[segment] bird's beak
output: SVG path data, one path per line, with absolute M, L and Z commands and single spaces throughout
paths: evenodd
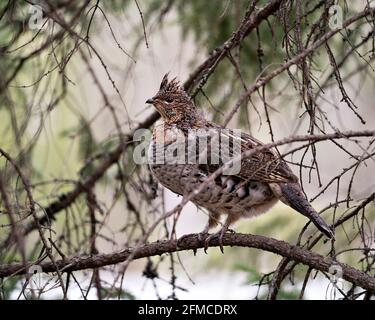
M 147 104 L 153 104 L 154 102 L 155 101 L 151 98 L 147 100 L 146 103 Z

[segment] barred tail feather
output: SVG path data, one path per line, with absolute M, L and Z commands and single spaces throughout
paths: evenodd
M 334 232 L 312 207 L 302 192 L 299 185 L 296 183 L 290 183 L 286 184 L 280 184 L 281 198 L 282 201 L 300 213 L 308 217 L 321 232 L 330 239 L 334 239 Z
M 334 239 L 334 235 L 333 231 L 326 223 L 318 214 L 315 210 L 311 212 L 310 212 L 308 217 L 310 218 L 310 219 L 319 230 L 330 239 Z M 304 214 L 303 212 L 300 213 Z

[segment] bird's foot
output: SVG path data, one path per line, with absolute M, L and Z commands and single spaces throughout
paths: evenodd
M 205 239 L 204 246 L 204 251 L 207 255 L 207 250 L 210 243 L 213 239 L 218 238 L 219 242 L 219 247 L 221 252 L 224 253 L 223 244 L 223 238 L 226 232 L 234 233 L 234 231 L 230 229 L 223 227 L 221 230 L 216 233 L 210 235 Z
M 188 234 L 181 236 L 177 241 L 177 247 L 181 247 L 182 243 L 188 239 L 191 239 L 192 236 L 195 236 L 195 234 Z M 197 234 L 197 238 L 200 244 L 204 242 L 208 235 L 208 231 L 205 231 L 205 230 Z M 197 249 L 193 249 L 194 253 L 195 256 Z
M 194 235 L 192 234 L 186 234 L 177 239 L 177 247 L 181 247 L 180 245 L 189 238 L 190 238 Z
M 204 242 L 204 241 L 208 236 L 209 235 L 208 231 L 203 231 L 199 233 L 198 234 L 198 240 L 200 243 Z

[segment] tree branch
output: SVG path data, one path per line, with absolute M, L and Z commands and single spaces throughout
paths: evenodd
M 218 64 L 226 55 L 230 50 L 240 45 L 244 38 L 260 25 L 260 23 L 276 12 L 279 8 L 283 0 L 273 0 L 258 11 L 255 15 L 251 16 L 252 11 L 255 9 L 255 2 L 250 2 L 244 18 L 240 25 L 230 38 L 220 46 L 214 49 L 211 55 L 199 66 L 196 69 L 190 76 L 183 86 L 188 93 L 197 83 L 198 85 L 198 89 L 202 87 L 216 68 Z M 196 92 L 191 95 L 195 96 Z
M 310 251 L 297 246 L 291 245 L 286 242 L 258 235 L 242 234 L 225 234 L 223 241 L 224 246 L 234 246 L 251 248 L 255 248 L 271 252 L 303 264 L 322 272 L 329 272 L 329 268 L 333 265 L 342 267 L 342 274 L 344 279 L 371 292 L 375 293 L 375 277 L 367 274 L 359 270 L 332 259 Z M 55 263 L 49 262 L 40 263 L 39 265 L 44 272 L 56 272 L 55 264 L 60 270 L 60 272 L 70 272 L 80 270 L 98 268 L 109 265 L 117 264 L 126 260 L 133 251 L 132 247 L 127 249 L 109 254 L 99 254 L 91 256 L 77 256 L 57 261 Z M 205 246 L 198 238 L 198 234 L 191 234 L 177 240 L 171 240 L 159 241 L 144 245 L 138 249 L 133 258 L 138 259 L 174 252 L 199 249 Z M 0 278 L 8 277 L 14 275 L 21 275 L 27 273 L 23 263 L 14 263 L 0 266 Z M 219 246 L 219 239 L 213 239 L 208 246 L 215 247 Z M 34 265 L 30 261 L 29 266 Z
M 224 126 L 226 126 L 232 118 L 242 104 L 258 89 L 283 72 L 288 69 L 293 65 L 297 64 L 306 57 L 311 54 L 317 49 L 324 44 L 328 42 L 328 40 L 341 31 L 352 24 L 361 19 L 367 16 L 375 15 L 375 8 L 371 8 L 369 7 L 356 15 L 350 18 L 343 22 L 342 28 L 333 29 L 325 34 L 317 41 L 310 46 L 299 53 L 265 76 L 257 79 L 255 83 L 244 93 L 240 97 L 237 101 L 235 105 L 229 113 L 227 117 L 224 122 Z

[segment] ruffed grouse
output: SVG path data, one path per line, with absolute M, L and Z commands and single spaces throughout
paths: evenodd
M 155 126 L 148 154 L 151 171 L 163 186 L 180 195 L 187 195 L 196 190 L 209 176 L 223 165 L 221 143 L 218 151 L 220 160 L 213 161 L 214 156 L 212 150 L 210 135 L 205 133 L 218 131 L 221 138 L 225 136 L 233 140 L 229 145 L 231 155 L 235 141 L 240 144 L 240 154 L 263 144 L 247 134 L 242 132 L 236 137 L 232 130 L 226 129 L 219 125 L 206 120 L 196 108 L 193 102 L 176 80 L 168 81 L 168 75 L 165 75 L 160 85 L 160 89 L 154 97 L 145 101 L 154 106 L 161 115 L 161 121 Z M 219 232 L 205 239 L 206 249 L 212 237 L 219 236 L 220 244 L 222 250 L 222 239 L 231 224 L 243 217 L 252 217 L 266 212 L 279 200 L 309 218 L 321 232 L 329 238 L 334 238 L 333 231 L 323 220 L 312 207 L 306 198 L 296 177 L 286 163 L 272 150 L 266 149 L 240 160 L 240 169 L 235 174 L 227 175 L 221 174 L 200 192 L 195 194 L 192 201 L 199 206 L 206 208 L 209 214 L 209 220 L 202 234 L 207 234 L 209 229 L 217 225 L 222 214 L 226 216 L 225 223 Z M 209 141 L 203 148 L 197 141 L 203 136 L 209 137 Z M 191 150 L 188 146 L 197 146 L 191 149 L 197 154 L 190 158 Z M 202 154 L 207 154 L 206 161 L 200 161 Z M 182 157 L 176 157 L 176 152 L 182 152 Z

